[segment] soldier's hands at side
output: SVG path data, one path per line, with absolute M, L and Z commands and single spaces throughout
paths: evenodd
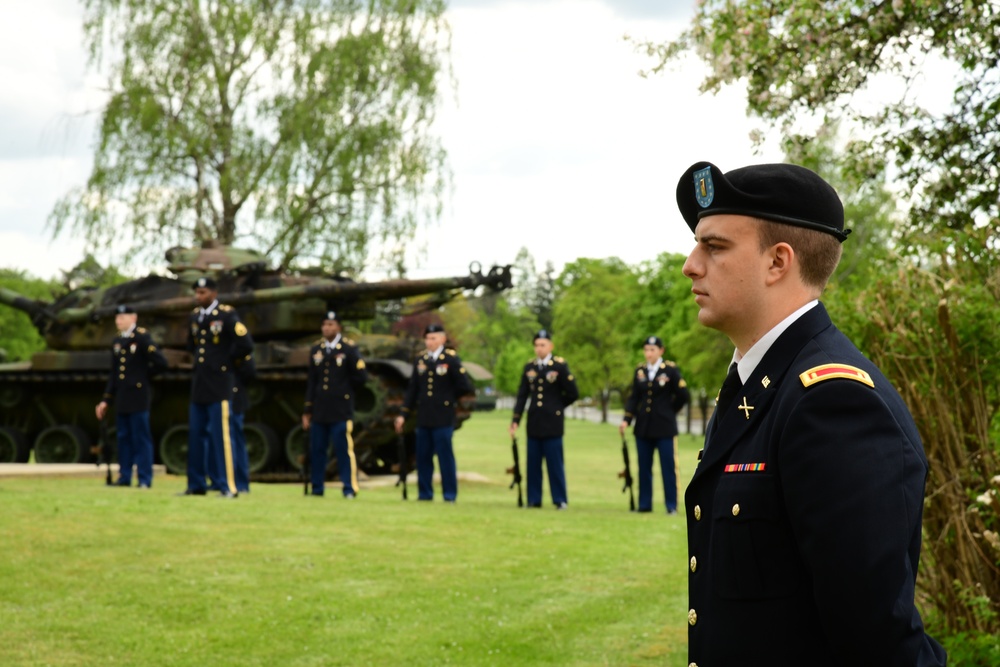
M 405 418 L 401 415 L 396 417 L 394 422 L 396 434 L 401 434 L 403 431 L 403 427 L 405 422 Z
M 106 414 L 108 405 L 105 401 L 101 401 L 95 408 L 95 413 L 98 420 L 103 420 Z
M 303 430 L 307 431 L 310 429 L 311 419 L 311 415 L 307 414 L 302 414 L 302 426 Z
M 515 435 L 518 428 L 518 424 L 512 422 L 509 427 L 509 433 L 512 437 L 513 436 Z
M 624 436 L 628 425 L 624 420 L 619 424 L 619 429 L 620 435 Z

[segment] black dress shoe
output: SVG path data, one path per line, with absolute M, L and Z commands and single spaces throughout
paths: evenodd
M 132 485 L 131 484 L 130 480 L 127 481 L 120 478 L 112 485 L 120 487 L 129 487 Z
M 220 498 L 237 498 L 239 494 L 237 493 L 233 493 L 227 489 L 220 490 Z
M 186 489 L 185 491 L 175 494 L 178 496 L 186 496 L 193 495 L 202 496 L 206 495 L 206 490 L 200 490 Z

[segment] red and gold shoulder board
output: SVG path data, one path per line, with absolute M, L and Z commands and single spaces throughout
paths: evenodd
M 843 364 L 825 364 L 810 369 L 800 374 L 799 377 L 804 387 L 808 387 L 819 382 L 836 378 L 841 378 L 852 379 L 874 388 L 874 384 L 870 375 L 866 372 L 856 367 Z

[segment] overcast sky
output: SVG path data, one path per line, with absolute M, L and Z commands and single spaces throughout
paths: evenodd
M 623 39 L 624 35 L 664 42 L 689 22 L 695 0 L 452 0 L 448 16 L 453 38 L 452 59 L 459 90 L 445 93 L 436 128 L 448 152 L 454 180 L 442 220 L 419 233 L 410 267 L 413 277 L 463 274 L 472 259 L 487 265 L 512 262 L 521 247 L 528 247 L 540 267 L 549 260 L 558 268 L 577 257 L 617 257 L 634 264 L 664 251 L 687 252 L 693 244 L 673 202 L 677 178 L 692 162 L 706 159 L 726 170 L 752 163 L 781 160 L 776 146 L 767 146 L 764 154 L 753 154 L 743 100 L 736 89 L 716 96 L 699 96 L 696 88 L 704 72 L 697 63 L 645 80 L 637 72 L 652 63 Z M 78 0 L 35 0 L 31 3 L 8 3 L 0 15 L 0 215 L 0 266 L 24 269 L 38 276 L 56 276 L 82 259 L 83 242 L 65 234 L 53 241 L 45 222 L 58 198 L 87 179 L 91 164 L 95 119 L 102 103 L 103 79 L 86 69 Z

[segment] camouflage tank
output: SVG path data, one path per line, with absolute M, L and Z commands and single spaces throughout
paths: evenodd
M 35 301 L 0 287 L 0 303 L 26 312 L 48 345 L 28 362 L 0 363 L 0 462 L 27 462 L 33 447 L 36 463 L 93 461 L 100 433 L 93 407 L 100 398 L 108 374 L 110 341 L 115 336 L 114 311 L 118 304 L 130 304 L 139 315 L 139 325 L 149 330 L 168 358 L 169 368 L 155 379 L 150 419 L 157 459 L 175 474 L 185 472 L 188 434 L 187 423 L 191 360 L 186 348 L 189 314 L 194 306 L 192 285 L 199 276 L 212 275 L 217 282 L 220 302 L 234 306 L 254 338 L 258 377 L 249 387 L 250 407 L 244 418 L 252 480 L 284 479 L 298 471 L 307 438 L 300 425 L 311 344 L 318 338 L 324 312 L 335 309 L 346 323 L 375 318 L 377 302 L 427 294 L 427 303 L 435 307 L 463 292 L 476 289 L 503 290 L 511 286 L 510 266 L 494 267 L 484 274 L 475 262 L 467 276 L 422 280 L 393 280 L 363 283 L 339 276 L 271 270 L 260 254 L 235 248 L 210 244 L 198 249 L 173 248 L 167 254 L 171 276 L 152 275 L 105 289 L 77 288 L 52 303 Z M 397 466 L 398 450 L 392 420 L 401 403 L 411 370 L 411 358 L 420 341 L 388 335 L 356 335 L 348 327 L 344 335 L 356 341 L 369 369 L 369 381 L 356 397 L 354 443 L 358 466 L 368 474 L 389 472 Z M 457 424 L 468 418 L 476 398 L 469 396 L 457 408 Z M 468 363 L 472 379 L 489 378 L 487 370 Z M 114 443 L 113 418 L 106 440 Z

